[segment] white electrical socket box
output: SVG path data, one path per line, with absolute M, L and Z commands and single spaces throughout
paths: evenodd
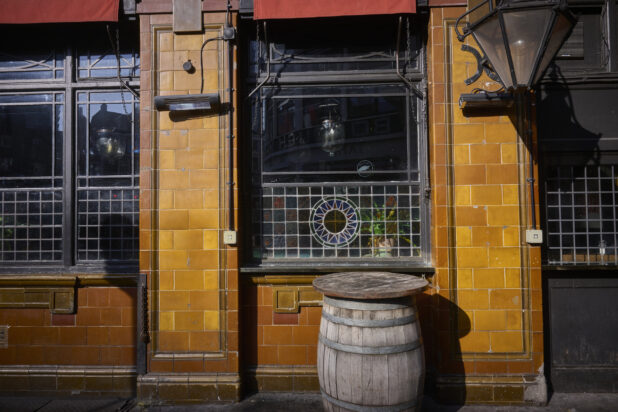
M 543 240 L 543 234 L 542 230 L 533 229 L 529 229 L 527 230 L 526 231 L 526 242 L 530 244 L 542 244 Z
M 237 243 L 237 232 L 233 230 L 225 230 L 223 234 L 223 243 L 227 245 L 233 245 Z

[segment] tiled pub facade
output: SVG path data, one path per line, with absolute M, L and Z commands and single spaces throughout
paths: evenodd
M 203 1 L 203 31 L 199 33 L 174 33 L 171 0 L 142 0 L 138 5 L 140 53 L 140 138 L 139 271 L 147 280 L 146 318 L 137 324 L 137 274 L 14 274 L 0 275 L 0 325 L 8 325 L 8 342 L 0 350 L 0 391 L 7 393 L 107 394 L 136 395 L 142 402 L 155 404 L 214 401 L 236 401 L 251 391 L 318 391 L 316 356 L 322 296 L 311 288 L 311 281 L 325 271 L 245 270 L 241 246 L 251 230 L 242 216 L 251 196 L 238 196 L 238 191 L 249 191 L 238 175 L 245 172 L 249 136 L 243 135 L 245 116 L 238 116 L 247 93 L 235 65 L 233 181 L 235 221 L 239 239 L 237 245 L 224 245 L 223 238 L 229 219 L 228 119 L 224 111 L 216 115 L 179 117 L 154 108 L 154 96 L 200 93 L 200 50 L 204 41 L 221 35 L 226 21 L 225 2 Z M 465 11 L 464 5 L 435 5 L 422 9 L 427 25 L 421 31 L 426 42 L 428 181 L 431 189 L 429 228 L 431 267 L 413 274 L 426 277 L 431 285 L 418 299 L 427 367 L 427 390 L 443 401 L 498 404 L 545 403 L 547 392 L 544 369 L 540 247 L 527 245 L 524 234 L 530 224 L 529 195 L 526 177 L 528 150 L 516 128 L 513 109 L 481 116 L 464 116 L 458 104 L 459 95 L 478 87 L 496 87 L 485 75 L 468 87 L 463 82 L 477 70 L 473 55 L 462 51 L 454 33 L 455 19 Z M 227 42 L 209 41 L 203 52 L 204 93 L 217 93 L 226 103 L 228 82 Z M 70 294 L 69 303 L 58 310 L 49 301 L 63 291 Z M 135 358 L 144 342 L 137 339 L 138 330 L 147 341 L 144 366 Z M 241 57 L 243 41 L 234 43 L 235 64 Z M 189 59 L 198 70 L 187 73 L 181 65 Z M 234 3 L 233 24 L 241 20 Z

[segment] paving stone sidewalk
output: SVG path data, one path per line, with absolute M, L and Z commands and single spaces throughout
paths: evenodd
M 149 406 L 138 403 L 136 399 L 105 398 L 97 399 L 83 399 L 79 398 L 65 399 L 29 397 L 0 397 L 0 412 L 185 412 L 211 411 L 216 412 L 243 412 L 247 411 L 256 412 L 319 412 L 323 411 L 320 395 L 311 393 L 260 393 L 248 397 L 241 402 L 232 404 L 214 404 L 159 406 Z M 554 394 L 546 406 L 498 406 L 476 405 L 444 405 L 436 403 L 432 398 L 425 396 L 422 411 L 433 412 L 494 412 L 525 412 L 529 411 L 540 412 L 618 412 L 618 394 L 600 394 L 580 393 L 578 394 Z

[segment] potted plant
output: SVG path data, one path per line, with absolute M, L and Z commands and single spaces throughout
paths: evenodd
M 378 257 L 392 257 L 393 248 L 397 245 L 397 241 L 399 238 L 410 245 L 409 230 L 410 225 L 408 221 L 403 221 L 399 219 L 397 211 L 395 198 L 391 196 L 387 200 L 383 206 L 375 203 L 369 211 L 365 210 L 361 215 L 364 223 L 360 233 L 372 234 L 367 246 L 371 247 L 372 251 L 371 256 Z

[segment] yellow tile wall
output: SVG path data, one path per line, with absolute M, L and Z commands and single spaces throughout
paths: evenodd
M 525 203 L 527 188 L 522 173 L 524 165 L 520 159 L 525 151 L 513 122 L 514 112 L 486 113 L 481 116 L 465 116 L 458 105 L 459 96 L 476 88 L 495 90 L 500 87 L 485 75 L 468 87 L 463 81 L 476 72 L 476 61 L 472 54 L 462 51 L 453 29 L 455 19 L 464 12 L 464 8 L 431 8 L 428 53 L 430 172 L 432 179 L 432 252 L 436 273 L 432 280 L 434 288 L 430 293 L 440 295 L 438 302 L 449 301 L 442 309 L 434 307 L 434 321 L 441 350 L 451 351 L 451 356 L 437 355 L 433 362 L 442 373 L 489 374 L 497 375 L 534 373 L 543 363 L 542 335 L 540 285 L 540 267 L 534 257 L 540 252 L 524 243 L 521 235 L 527 226 L 528 209 Z M 457 318 L 457 322 L 445 321 L 435 322 L 445 316 Z
M 158 302 L 159 332 L 159 351 L 205 352 L 219 349 L 219 339 L 214 339 L 212 333 L 220 331 L 220 295 L 219 291 L 220 245 L 219 230 L 222 226 L 220 208 L 221 184 L 221 137 L 224 132 L 219 116 L 187 116 L 158 112 L 157 117 L 159 138 L 158 165 L 159 188 L 158 197 L 158 252 L 160 273 Z M 155 42 L 159 47 L 155 62 L 155 88 L 160 95 L 179 94 L 194 94 L 200 92 L 199 52 L 203 41 L 218 35 L 217 28 L 207 29 L 204 34 L 175 34 L 168 30 L 157 31 Z M 206 46 L 204 54 L 204 93 L 220 93 L 222 86 L 221 44 L 215 40 Z M 191 74 L 182 70 L 182 63 L 190 58 L 197 70 Z

